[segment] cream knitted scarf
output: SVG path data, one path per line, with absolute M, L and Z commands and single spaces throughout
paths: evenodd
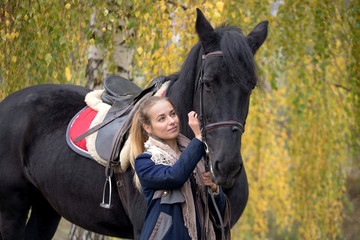
M 179 157 L 174 150 L 170 148 L 167 144 L 158 139 L 149 136 L 149 139 L 145 142 L 144 146 L 146 151 L 152 154 L 151 160 L 156 164 L 161 164 L 171 166 L 177 161 Z M 183 186 L 182 186 L 181 190 L 186 200 L 182 204 L 182 210 L 185 226 L 188 230 L 191 240 L 197 240 L 196 216 L 194 200 L 191 188 L 191 184 L 189 178 Z M 202 158 L 197 165 L 193 172 L 197 188 L 196 193 L 200 196 L 196 196 L 198 207 L 202 208 L 201 198 L 205 202 L 207 202 L 207 197 L 205 185 L 202 178 L 202 173 L 205 172 L 204 161 Z M 205 228 L 205 233 L 201 233 L 206 235 L 206 239 L 211 240 L 215 239 L 215 234 L 214 229 L 212 223 L 209 218 L 209 211 L 208 207 L 203 210 L 206 216 L 200 216 L 200 220 L 202 224 Z M 189 144 L 190 140 L 183 135 L 179 134 L 177 141 L 180 148 L 184 149 Z

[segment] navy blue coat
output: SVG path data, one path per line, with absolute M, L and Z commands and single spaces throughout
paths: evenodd
M 142 230 L 141 239 L 177 239 L 181 240 L 190 239 L 187 228 L 185 227 L 183 219 L 181 204 L 185 199 L 180 189 L 188 179 L 199 161 L 205 154 L 204 148 L 202 142 L 195 137 L 183 152 L 177 162 L 172 166 L 168 166 L 160 164 L 156 165 L 151 159 L 151 155 L 145 152 L 137 157 L 135 161 L 135 169 L 140 181 L 145 199 L 147 203 L 147 208 L 144 226 Z M 224 214 L 226 203 L 225 196 L 220 186 L 220 192 L 215 198 L 216 202 L 221 213 Z M 194 198 L 197 217 L 197 225 L 198 239 L 200 239 L 201 229 L 197 204 Z M 192 182 L 192 189 L 194 194 L 195 188 L 194 183 Z

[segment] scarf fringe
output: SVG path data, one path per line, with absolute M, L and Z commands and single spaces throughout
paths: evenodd
M 196 214 L 194 198 L 192 192 L 190 180 L 187 180 L 181 189 L 182 192 L 185 198 L 185 202 L 182 204 L 182 208 L 183 218 L 185 226 L 188 230 L 190 238 L 193 240 L 197 240 Z M 152 154 L 151 160 L 156 164 L 161 164 L 171 166 L 177 161 L 179 157 L 177 155 L 174 150 L 170 148 L 167 144 L 161 141 L 150 136 L 148 140 L 144 145 L 146 150 Z M 199 162 L 193 172 L 193 175 L 195 179 L 195 183 L 197 187 L 200 192 L 201 198 L 204 202 L 208 201 L 207 197 L 206 188 L 202 178 L 202 173 L 205 172 L 204 160 L 202 158 Z M 215 240 L 215 234 L 214 229 L 212 223 L 209 218 L 209 208 L 204 209 L 205 213 L 205 218 L 200 216 L 202 224 L 205 224 L 205 229 L 206 239 L 211 240 Z M 177 139 L 179 145 L 186 148 L 190 141 L 190 140 L 180 133 Z M 202 204 L 200 200 L 196 197 L 197 204 Z

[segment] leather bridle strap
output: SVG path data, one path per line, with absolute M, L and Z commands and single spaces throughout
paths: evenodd
M 209 58 L 214 57 L 223 56 L 223 52 L 221 51 L 216 51 L 203 55 L 202 56 L 202 62 L 199 74 L 198 80 L 198 84 L 200 88 L 199 90 L 200 92 L 200 108 L 199 119 L 201 123 L 201 126 L 204 127 L 203 116 L 203 92 L 204 78 L 204 74 L 205 60 Z M 203 130 L 202 128 L 201 130 Z
M 221 51 L 213 51 L 215 52 L 211 52 L 205 55 L 202 55 L 202 59 L 204 60 L 211 57 L 222 56 L 223 56 L 223 52 Z
M 207 131 L 218 128 L 225 127 L 232 127 L 232 131 L 233 130 L 239 129 L 243 135 L 244 131 L 244 127 L 243 126 L 240 122 L 232 120 L 227 120 L 229 121 L 221 121 L 213 123 L 207 124 L 204 129 L 206 131 Z

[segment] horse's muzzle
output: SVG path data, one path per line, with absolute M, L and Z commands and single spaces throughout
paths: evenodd
M 241 154 L 238 155 L 238 156 L 220 159 L 216 160 L 217 159 L 214 159 L 213 164 L 213 174 L 215 179 L 215 183 L 224 187 L 231 187 L 236 179 L 240 173 L 243 165 Z

